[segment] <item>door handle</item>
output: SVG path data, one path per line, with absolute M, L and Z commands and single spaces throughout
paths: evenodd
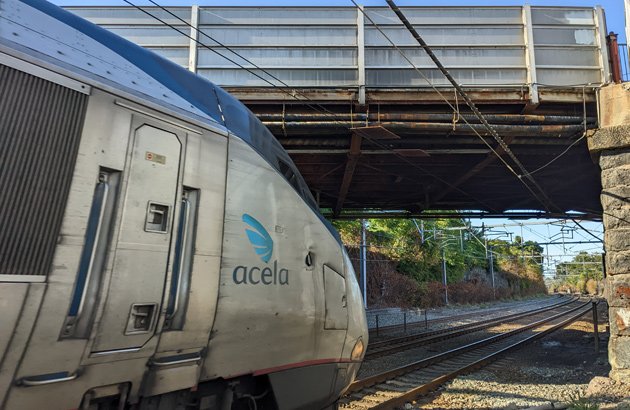
M 155 359 L 150 362 L 152 366 L 160 367 L 190 363 L 197 362 L 201 360 L 201 354 L 197 352 L 198 353 L 191 353 L 172 356 Z
M 59 372 L 40 375 L 24 377 L 18 380 L 17 383 L 19 385 L 30 387 L 43 385 L 73 380 L 80 376 L 78 370 L 72 373 L 65 371 Z
M 181 230 L 180 233 L 181 234 L 178 252 L 179 258 L 178 264 L 176 268 L 177 275 L 176 282 L 176 286 L 172 286 L 171 297 L 175 299 L 169 313 L 169 318 L 172 318 L 177 312 L 179 308 L 180 296 L 179 288 L 180 289 L 182 277 L 184 273 L 185 255 L 185 251 L 187 247 L 188 227 L 188 223 L 190 215 L 190 203 L 186 197 L 182 201 L 182 217 L 180 221 Z

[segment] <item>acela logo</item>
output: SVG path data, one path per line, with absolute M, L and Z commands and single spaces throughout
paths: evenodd
M 259 284 L 268 285 L 274 284 L 289 285 L 289 270 L 282 268 L 278 270 L 278 263 L 276 259 L 273 263 L 273 269 L 268 266 L 262 267 L 256 266 L 252 267 L 242 266 L 237 266 L 233 272 L 233 281 L 237 284 L 251 284 L 255 285 Z M 258 220 L 248 214 L 243 214 L 242 219 L 247 225 L 245 232 L 255 252 L 265 264 L 268 264 L 273 254 L 274 243 L 268 232 Z
M 242 220 L 253 229 L 246 229 L 246 233 L 250 242 L 254 248 L 255 252 L 259 255 L 261 259 L 264 263 L 268 263 L 271 258 L 273 251 L 273 241 L 266 229 L 262 225 L 262 224 L 253 217 L 247 214 L 243 214 Z

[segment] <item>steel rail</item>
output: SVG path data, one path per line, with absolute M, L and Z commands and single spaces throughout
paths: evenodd
M 491 314 L 498 311 L 505 310 L 505 308 L 498 307 L 498 308 L 487 309 L 482 312 L 477 311 L 475 312 L 462 314 L 430 319 L 426 321 L 428 325 L 443 323 L 463 319 L 481 314 L 484 315 Z M 380 326 L 378 332 L 386 332 L 394 330 L 403 329 L 405 325 L 403 323 L 399 324 Z M 425 321 L 423 320 L 416 321 L 408 322 L 406 323 L 407 328 L 414 327 L 425 326 Z M 540 301 L 533 301 L 531 302 L 524 303 L 519 306 L 528 306 L 528 305 L 537 303 Z M 376 328 L 369 328 L 369 334 L 376 333 Z M 553 295 L 550 299 L 559 298 L 557 297 L 563 298 L 563 295 Z M 381 315 L 385 316 L 388 313 L 375 314 L 369 313 L 373 316 Z
M 390 379 L 419 369 L 443 360 L 478 348 L 509 337 L 545 323 L 584 307 L 590 303 L 589 301 L 567 311 L 559 313 L 513 330 L 496 335 L 441 353 L 435 355 L 376 375 L 356 381 L 350 385 L 346 392 L 346 394 L 386 381 Z
M 396 397 L 381 403 L 370 408 L 377 410 L 392 409 L 402 405 L 428 392 L 433 390 L 447 381 L 451 380 L 461 375 L 483 367 L 505 354 L 543 337 L 575 321 L 591 310 L 591 306 L 585 307 L 585 305 L 590 305 L 590 301 L 583 305 L 555 317 L 549 318 L 533 327 L 537 327 L 540 325 L 555 319 L 561 316 L 565 316 L 574 311 L 580 309 L 580 312 L 554 325 L 549 328 L 500 349 L 472 362 L 440 376 L 420 386 L 418 386 Z
M 507 315 L 496 317 L 492 317 L 479 321 L 468 323 L 445 329 L 439 329 L 415 333 L 403 336 L 391 338 L 371 343 L 368 347 L 375 348 L 397 343 L 402 343 L 409 340 L 414 340 L 434 335 L 453 332 L 457 330 L 465 329 L 497 321 L 502 321 L 521 317 L 526 317 L 530 315 L 547 311 L 554 308 L 563 306 L 576 301 L 579 298 L 572 298 L 567 300 L 563 300 L 559 302 L 529 310 L 513 313 Z
M 566 301 L 547 307 L 509 315 L 498 318 L 493 318 L 478 322 L 459 326 L 454 328 L 437 330 L 428 334 L 424 333 L 378 342 L 377 346 L 392 345 L 388 347 L 371 352 L 368 350 L 365 357 L 367 359 L 378 357 L 388 354 L 395 353 L 415 347 L 443 340 L 448 339 L 475 332 L 512 319 L 521 319 L 548 311 L 577 301 L 575 299 Z

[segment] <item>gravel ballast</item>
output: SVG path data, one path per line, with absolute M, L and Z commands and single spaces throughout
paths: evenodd
M 541 410 L 566 408 L 587 409 L 630 409 L 630 386 L 616 383 L 606 377 L 610 369 L 607 359 L 608 323 L 606 305 L 601 303 L 599 308 L 600 352 L 595 352 L 592 318 L 590 314 L 584 315 L 580 320 L 517 351 L 476 372 L 462 376 L 444 385 L 438 390 L 407 405 L 407 409 L 529 409 Z M 373 361 L 362 368 L 362 377 L 380 371 L 431 355 L 432 351 L 442 350 L 455 341 L 442 341 L 443 346 L 425 346 Z M 460 343 L 473 338 L 471 334 L 461 339 Z M 459 307 L 456 314 L 466 313 L 466 309 Z M 490 333 L 500 329 L 487 329 L 484 333 Z M 509 308 L 519 308 L 516 303 Z M 571 402 L 580 406 L 570 407 Z
M 610 369 L 606 355 L 607 333 L 601 333 L 601 350 L 599 354 L 595 354 L 592 322 L 589 315 L 585 315 L 578 321 L 559 331 L 555 332 L 507 357 L 502 359 L 479 371 L 459 377 L 443 386 L 440 390 L 420 399 L 407 408 L 420 409 L 535 409 L 572 408 L 570 404 L 592 405 L 597 407 L 572 407 L 577 408 L 623 409 L 630 410 L 630 385 L 622 385 L 616 384 L 606 377 Z M 605 306 L 600 306 L 600 331 L 606 328 Z

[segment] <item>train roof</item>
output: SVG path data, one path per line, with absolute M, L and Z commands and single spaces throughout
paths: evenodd
M 333 235 L 339 240 L 338 235 L 323 218 L 307 186 L 290 157 L 273 135 L 244 104 L 211 82 L 163 57 L 44 0 L 0 0 L 2 11 L 0 15 L 0 42 L 10 42 L 18 46 L 20 50 L 68 70 L 77 75 L 136 96 L 195 120 L 232 133 L 242 139 L 251 146 L 291 183 L 298 193 L 329 227 Z

